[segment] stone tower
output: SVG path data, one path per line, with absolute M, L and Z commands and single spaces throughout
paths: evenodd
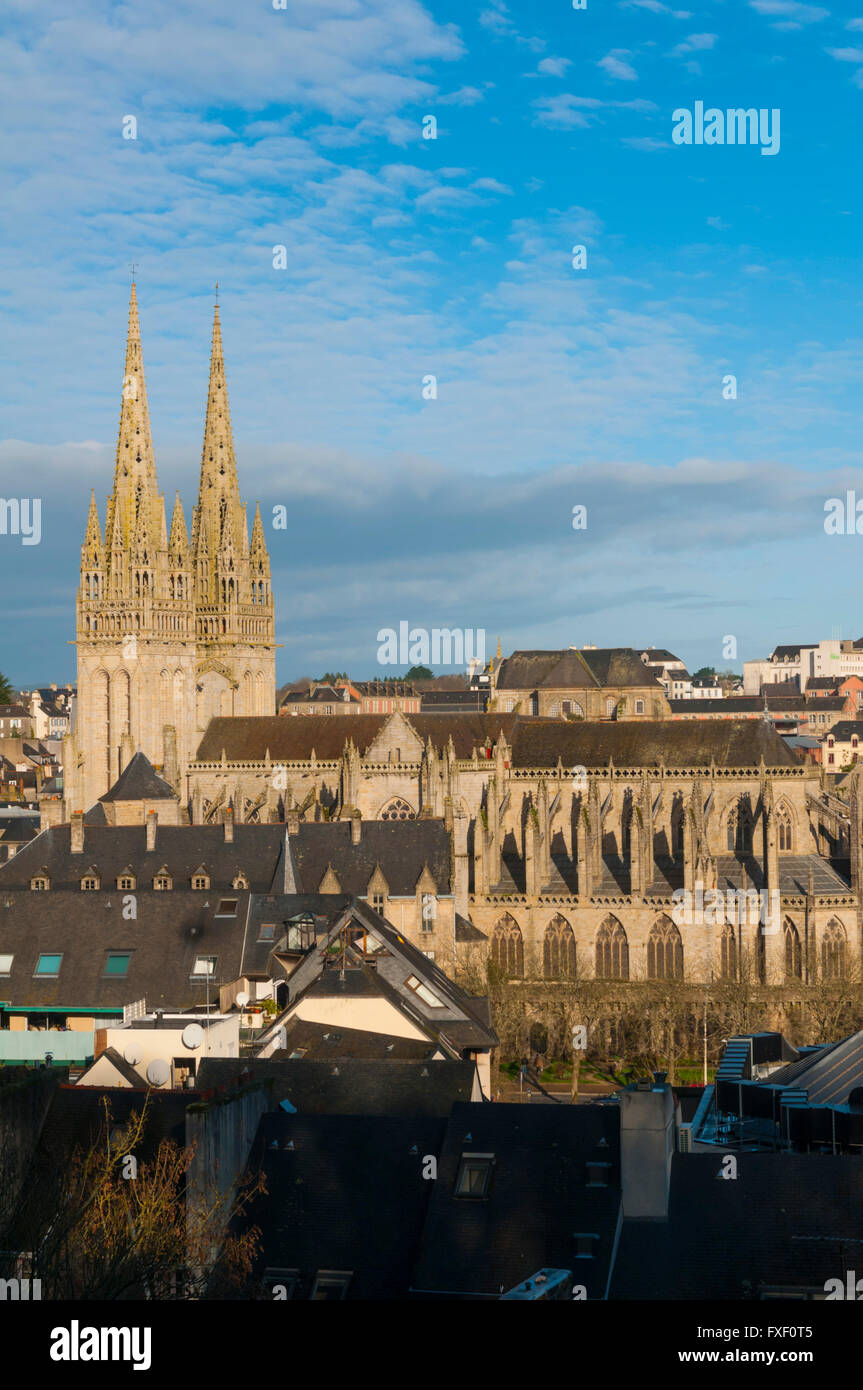
M 275 671 L 274 616 L 269 563 L 260 512 L 256 510 L 250 546 L 245 508 L 240 499 L 229 408 L 218 305 L 214 314 L 209 387 L 198 499 L 193 516 L 191 550 L 197 647 L 197 729 L 202 732 L 210 718 L 222 715 L 270 714 L 275 712 Z
M 206 722 L 214 715 L 273 713 L 275 700 L 274 616 L 269 563 L 260 515 L 257 511 L 250 546 L 244 508 L 239 498 L 218 312 L 216 308 L 199 496 L 190 544 L 181 502 L 177 494 L 168 535 L 163 494 L 159 493 L 149 418 L 135 287 L 133 282 L 113 491 L 108 499 L 104 538 L 93 493 L 84 540 L 76 612 L 78 702 L 75 732 L 67 738 L 64 759 L 66 814 L 90 807 L 115 782 L 134 752 L 139 751 L 176 781 L 176 790 L 185 797 L 185 767 L 195 752 Z

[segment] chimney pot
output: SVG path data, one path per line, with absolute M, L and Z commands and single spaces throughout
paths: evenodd
M 224 822 L 224 839 L 225 843 L 232 843 L 234 836 L 233 814 L 231 808 L 228 808 L 225 813 Z
M 355 813 L 351 819 L 351 843 L 354 845 L 359 844 L 361 839 L 361 833 L 362 819 L 360 813 Z
M 295 809 L 287 811 L 286 816 L 287 831 L 289 835 L 298 835 L 299 831 L 299 811 Z
M 83 853 L 84 845 L 84 834 L 83 811 L 79 810 L 72 813 L 71 822 L 70 851 L 73 853 Z
M 156 811 L 152 810 L 147 814 L 146 821 L 146 848 L 148 852 L 154 850 L 156 843 L 157 817 Z

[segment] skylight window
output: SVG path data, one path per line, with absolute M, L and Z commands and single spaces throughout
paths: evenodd
M 494 1154 L 464 1153 L 461 1158 L 455 1186 L 455 1197 L 485 1198 L 489 1192 L 494 1161 Z
M 41 954 L 38 959 L 37 965 L 34 974 L 37 977 L 58 977 L 61 963 L 63 957 L 61 952 L 57 954 Z
M 219 917 L 232 917 L 236 915 L 237 903 L 237 899 L 221 899 L 218 905 L 217 911 L 215 915 Z
M 432 1008 L 441 1008 L 445 1007 L 444 1003 L 424 984 L 415 976 L 409 976 L 405 982 L 408 988 L 412 990 L 426 1005 Z
M 129 963 L 131 958 L 131 952 L 108 952 L 105 966 L 104 975 L 112 977 L 125 977 L 128 972 Z

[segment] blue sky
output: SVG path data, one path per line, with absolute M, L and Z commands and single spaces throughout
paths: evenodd
M 824 501 L 863 484 L 859 463 L 863 369 L 859 149 L 863 95 L 863 14 L 786 0 L 667 5 L 657 0 L 465 4 L 403 0 L 243 0 L 155 0 L 143 6 L 81 0 L 72 12 L 7 0 L 0 52 L 3 130 L 0 286 L 0 464 L 4 496 L 42 497 L 42 544 L 0 535 L 3 607 L 0 667 L 17 683 L 74 679 L 74 600 L 89 492 L 95 486 L 102 516 L 113 471 L 131 260 L 135 262 L 158 475 L 169 504 L 179 487 L 189 520 L 198 481 L 214 282 L 219 281 L 231 405 L 243 498 L 288 509 L 288 530 L 268 530 L 276 598 L 280 681 L 338 666 L 362 677 L 395 673 L 376 664 L 379 627 L 483 627 L 491 646 L 648 645 L 671 647 L 693 668 L 722 661 L 723 637 L 736 636 L 739 664 L 781 642 L 863 634 L 857 601 L 863 537 L 824 535 Z M 672 111 L 694 105 L 780 109 L 781 150 L 672 145 Z M 572 531 L 573 505 L 588 507 L 588 529 Z M 587 246 L 588 268 L 572 270 L 573 244 Z M 722 399 L 722 378 L 736 375 L 738 399 Z M 425 375 L 438 377 L 437 400 L 422 399 Z M 287 247 L 287 268 L 273 269 L 273 246 Z M 136 116 L 137 140 L 123 139 L 124 116 Z M 432 114 L 438 139 L 422 139 L 423 117 Z

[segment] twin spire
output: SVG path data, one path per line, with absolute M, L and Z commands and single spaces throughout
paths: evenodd
M 214 313 L 208 394 L 197 506 L 192 514 L 191 543 L 178 493 L 168 534 L 163 494 L 159 493 L 147 398 L 135 282 L 131 289 L 121 410 L 112 493 L 108 501 L 103 545 L 94 493 L 91 499 L 82 557 L 82 581 L 86 574 L 85 597 L 123 599 L 193 598 L 196 607 L 271 606 L 269 562 L 259 510 L 256 514 L 250 549 L 245 509 L 240 498 L 230 414 L 218 304 Z M 183 571 L 189 577 L 181 582 L 167 581 L 168 574 Z M 211 635 L 228 635 L 230 625 L 218 624 Z

